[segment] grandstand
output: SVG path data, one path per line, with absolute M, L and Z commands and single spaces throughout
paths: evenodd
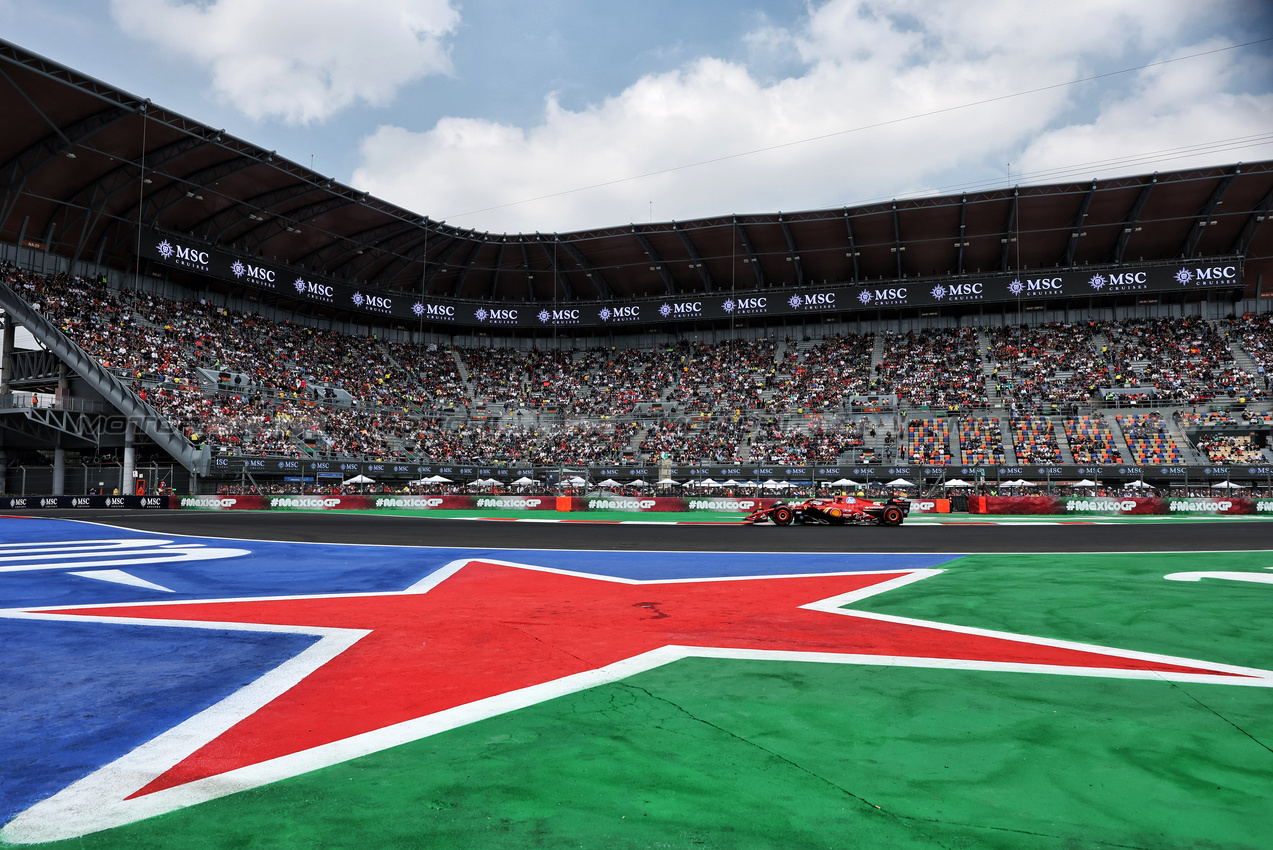
M 549 481 L 547 470 L 578 469 L 620 479 L 941 480 L 949 473 L 988 478 L 1205 480 L 1208 476 L 1270 482 L 1269 370 L 1273 368 L 1273 239 L 1264 223 L 1273 201 L 1273 161 L 1074 184 L 1023 187 L 865 207 L 634 226 L 570 234 L 505 236 L 458 230 L 376 199 L 10 45 L 0 45 L 0 58 L 17 88 L 0 96 L 16 130 L 1 140 L 0 303 L 6 314 L 0 410 L 0 471 L 6 492 L 132 491 L 136 477 L 183 491 L 230 488 L 320 490 L 360 473 L 393 491 L 426 477 Z M 19 326 L 35 339 L 27 351 L 15 348 Z M 54 133 L 31 110 L 59 116 Z

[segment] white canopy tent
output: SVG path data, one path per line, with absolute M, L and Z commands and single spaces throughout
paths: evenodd
M 344 485 L 357 484 L 366 484 L 375 483 L 374 479 L 368 477 L 364 475 L 360 474 L 343 482 Z
M 945 481 L 944 486 L 948 488 L 963 487 L 972 487 L 974 485 L 961 479 L 956 478 Z
M 855 481 L 845 478 L 841 478 L 830 483 L 830 486 L 842 487 L 846 487 L 850 486 L 855 487 L 863 486 Z
M 680 482 L 670 478 L 664 478 L 657 481 L 657 485 L 662 486 L 680 486 Z
M 599 481 L 598 486 L 603 487 L 611 488 L 620 486 L 619 482 L 609 478 Z
M 1246 489 L 1245 486 L 1234 483 L 1231 481 L 1224 481 L 1226 482 L 1221 482 L 1211 485 L 1212 488 L 1219 489 Z
M 534 479 L 524 476 L 512 482 L 512 486 L 526 486 L 537 483 L 537 479 Z
M 885 486 L 890 487 L 914 487 L 915 485 L 907 480 L 902 478 L 898 478 L 891 481 L 887 482 Z
M 1093 487 L 1097 486 L 1097 482 L 1087 479 L 1081 479 L 1072 486 L 1079 487 Z
M 650 485 L 645 480 L 637 479 L 629 482 L 629 486 L 636 487 L 647 487 Z

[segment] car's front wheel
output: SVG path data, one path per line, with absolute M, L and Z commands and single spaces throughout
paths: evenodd
M 794 519 L 794 515 L 791 509 L 785 506 L 777 508 L 773 511 L 772 518 L 775 524 L 781 526 L 787 526 L 791 525 Z

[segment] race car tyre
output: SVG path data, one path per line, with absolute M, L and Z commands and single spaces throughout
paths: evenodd
M 793 513 L 788 507 L 779 507 L 773 512 L 772 519 L 775 524 L 781 526 L 788 526 L 792 524 L 794 517 Z
M 881 514 L 880 521 L 882 525 L 889 526 L 898 526 L 903 522 L 904 515 L 901 509 L 895 506 L 887 506 Z

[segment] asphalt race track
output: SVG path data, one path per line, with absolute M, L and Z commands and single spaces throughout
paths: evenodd
M 77 510 L 40 512 L 37 516 L 97 522 L 156 533 L 275 541 L 534 549 L 790 552 L 955 552 L 962 553 L 1236 551 L 1273 549 L 1273 524 L 1261 522 L 1196 522 L 1105 524 L 904 525 L 898 528 L 868 527 L 799 527 L 651 524 L 647 525 L 481 521 L 330 512 L 326 513 Z

